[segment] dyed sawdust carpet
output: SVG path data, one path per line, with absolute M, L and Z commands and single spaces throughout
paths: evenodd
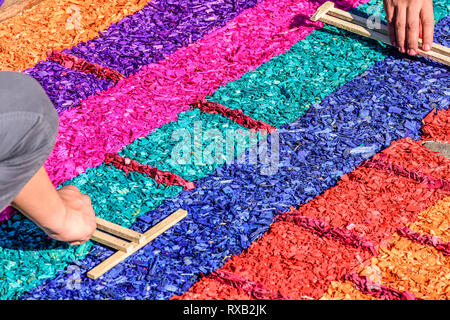
M 74 184 L 91 197 L 97 215 L 142 233 L 180 207 L 188 210 L 188 217 L 97 280 L 87 279 L 86 272 L 113 252 L 92 242 L 74 248 L 50 239 L 33 224 L 9 208 L 0 214 L 0 299 L 450 299 L 450 159 L 427 146 L 450 143 L 450 103 L 449 68 L 429 60 L 403 56 L 386 46 L 308 19 L 324 1 L 306 0 L 190 0 L 125 1 L 112 7 L 108 1 L 47 0 L 22 14 L 0 23 L 0 70 L 24 71 L 41 83 L 61 116 L 57 144 L 45 165 L 55 186 Z M 435 0 L 435 42 L 450 46 L 450 18 L 447 0 Z M 360 15 L 383 14 L 381 1 L 340 0 L 335 5 Z

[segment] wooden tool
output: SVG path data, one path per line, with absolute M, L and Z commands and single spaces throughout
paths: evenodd
M 315 14 L 309 19 L 312 21 L 320 21 L 357 34 L 366 37 L 379 41 L 388 45 L 392 45 L 389 38 L 387 25 L 381 23 L 380 28 L 374 29 L 369 29 L 368 26 L 367 19 L 357 16 L 345 11 L 335 8 L 333 2 L 328 1 L 319 7 Z M 430 51 L 426 52 L 420 49 L 422 45 L 422 39 L 419 39 L 419 44 L 418 54 L 422 56 L 444 64 L 450 67 L 450 48 L 434 43 L 432 44 L 432 48 Z
M 132 254 L 140 249 L 187 216 L 187 211 L 180 209 L 173 213 L 168 217 L 153 227 L 143 234 L 123 227 L 100 218 L 97 218 L 97 229 L 91 239 L 118 251 L 88 272 L 87 276 L 92 279 L 96 279 L 125 259 Z

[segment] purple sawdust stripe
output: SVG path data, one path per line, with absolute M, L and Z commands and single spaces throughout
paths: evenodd
M 407 291 L 399 291 L 385 286 L 380 284 L 374 283 L 366 276 L 359 276 L 354 272 L 344 276 L 344 280 L 353 282 L 355 288 L 363 293 L 380 299 L 389 300 L 421 300 L 411 293 Z
M 240 125 L 247 128 L 257 130 L 265 130 L 269 133 L 276 128 L 262 121 L 254 119 L 243 113 L 242 109 L 230 109 L 218 103 L 210 102 L 205 99 L 202 100 L 197 100 L 190 105 L 194 108 L 197 108 L 203 112 L 214 114 L 218 114 L 228 118 Z
M 68 69 L 53 61 L 42 61 L 32 68 L 23 71 L 38 81 L 45 91 L 54 105 L 57 112 L 61 113 L 66 110 L 70 109 L 79 105 L 81 101 L 98 92 L 103 91 L 114 85 L 113 81 L 101 80 L 93 75 L 74 70 Z
M 337 240 L 345 245 L 349 245 L 353 247 L 358 248 L 369 251 L 375 255 L 376 253 L 375 245 L 371 242 L 362 238 L 356 234 L 348 230 L 330 226 L 324 221 L 304 216 L 301 212 L 297 210 L 293 210 L 280 216 L 277 220 L 282 221 L 290 222 L 295 224 L 322 237 L 324 237 Z
M 405 168 L 398 165 L 394 164 L 378 159 L 368 159 L 361 163 L 361 166 L 382 170 L 404 177 L 409 178 L 418 182 L 426 184 L 428 188 L 437 190 L 440 189 L 444 191 L 450 191 L 450 180 L 440 179 L 442 178 L 436 178 L 418 171 L 409 170 Z M 381 155 L 383 158 L 387 158 L 387 155 L 382 153 Z
M 450 242 L 441 242 L 437 236 L 425 235 L 414 231 L 406 227 L 397 229 L 397 233 L 401 236 L 415 242 L 425 245 L 434 247 L 437 250 L 441 252 L 446 256 L 450 256 Z
M 283 295 L 279 292 L 274 292 L 268 289 L 263 285 L 257 282 L 247 280 L 240 276 L 236 274 L 224 271 L 219 269 L 210 273 L 207 277 L 214 280 L 218 282 L 243 291 L 250 295 L 257 300 L 291 300 L 290 298 Z
M 146 165 L 140 163 L 132 159 L 122 157 L 117 154 L 110 153 L 105 155 L 105 164 L 111 164 L 117 168 L 122 170 L 127 174 L 131 172 L 137 172 L 147 174 L 150 178 L 155 179 L 158 184 L 174 185 L 181 186 L 187 190 L 191 190 L 195 188 L 195 183 L 187 180 L 171 172 L 159 170 L 159 169 Z
M 119 71 L 106 67 L 96 63 L 92 63 L 87 61 L 83 59 L 70 54 L 63 52 L 59 52 L 54 50 L 47 52 L 48 60 L 54 61 L 66 68 L 79 71 L 93 75 L 100 79 L 107 80 L 115 81 L 116 82 L 125 78 Z

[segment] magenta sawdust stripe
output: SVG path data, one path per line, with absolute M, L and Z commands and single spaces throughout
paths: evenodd
M 125 78 L 119 71 L 94 63 L 89 62 L 83 59 L 70 54 L 53 50 L 47 52 L 48 60 L 54 61 L 66 68 L 82 72 L 93 75 L 100 79 L 115 81 L 116 82 Z
M 151 178 L 155 179 L 158 184 L 161 184 L 181 186 L 187 190 L 191 190 L 195 188 L 195 183 L 187 180 L 171 172 L 167 171 L 163 171 L 153 167 L 146 165 L 140 163 L 135 160 L 123 157 L 117 154 L 109 153 L 105 155 L 105 164 L 111 164 L 117 168 L 122 170 L 127 174 L 131 172 L 137 172 L 141 173 L 146 174 Z
M 405 168 L 395 164 L 391 163 L 378 159 L 368 159 L 361 163 L 361 166 L 371 168 L 382 170 L 404 177 L 414 180 L 419 183 L 423 183 L 427 185 L 429 189 L 442 190 L 450 193 L 450 180 L 440 179 L 442 178 L 436 178 L 418 171 L 409 170 Z M 386 157 L 387 159 L 387 155 L 381 153 L 380 155 Z
M 213 114 L 217 114 L 221 115 L 230 119 L 234 122 L 244 127 L 249 129 L 253 129 L 257 131 L 264 130 L 270 133 L 276 128 L 260 120 L 256 120 L 245 114 L 243 112 L 241 109 L 230 109 L 218 103 L 208 101 L 205 99 L 201 100 L 197 100 L 192 103 L 191 106 L 200 110 L 207 113 Z
M 418 298 L 413 294 L 407 291 L 401 291 L 397 290 L 372 282 L 368 277 L 364 276 L 359 276 L 354 272 L 344 276 L 344 280 L 353 282 L 355 288 L 363 293 L 380 299 L 389 300 L 423 300 Z
M 406 227 L 397 229 L 397 233 L 401 236 L 415 242 L 425 245 L 434 247 L 437 250 L 441 252 L 446 256 L 450 256 L 450 242 L 441 242 L 437 236 L 425 235 L 414 231 Z
M 324 221 L 302 215 L 299 211 L 296 211 L 283 214 L 276 220 L 280 221 L 284 221 L 293 223 L 314 233 L 322 237 L 325 237 L 331 239 L 335 239 L 344 244 L 347 245 L 365 250 L 370 252 L 374 255 L 376 255 L 377 251 L 374 244 L 371 242 L 362 238 L 356 234 L 348 230 L 330 226 Z
M 274 292 L 268 289 L 260 283 L 247 280 L 240 276 L 233 273 L 227 272 L 223 270 L 216 270 L 209 274 L 206 278 L 212 279 L 218 282 L 240 290 L 245 292 L 257 300 L 292 300 L 278 292 Z

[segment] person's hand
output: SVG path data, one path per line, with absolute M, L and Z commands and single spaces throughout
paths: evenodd
M 63 203 L 65 210 L 65 217 L 63 220 L 62 225 L 52 230 L 45 230 L 49 236 L 56 240 L 69 242 L 72 245 L 78 245 L 88 241 L 96 229 L 96 224 L 95 213 L 89 196 L 82 194 L 76 186 L 70 185 L 61 188 L 57 191 Z
M 432 0 L 383 0 L 388 26 L 390 40 L 393 46 L 398 47 L 401 53 L 407 53 L 413 57 L 417 53 L 419 36 L 423 40 L 421 49 L 425 51 L 431 50 L 433 41 L 434 23 L 433 3 Z

